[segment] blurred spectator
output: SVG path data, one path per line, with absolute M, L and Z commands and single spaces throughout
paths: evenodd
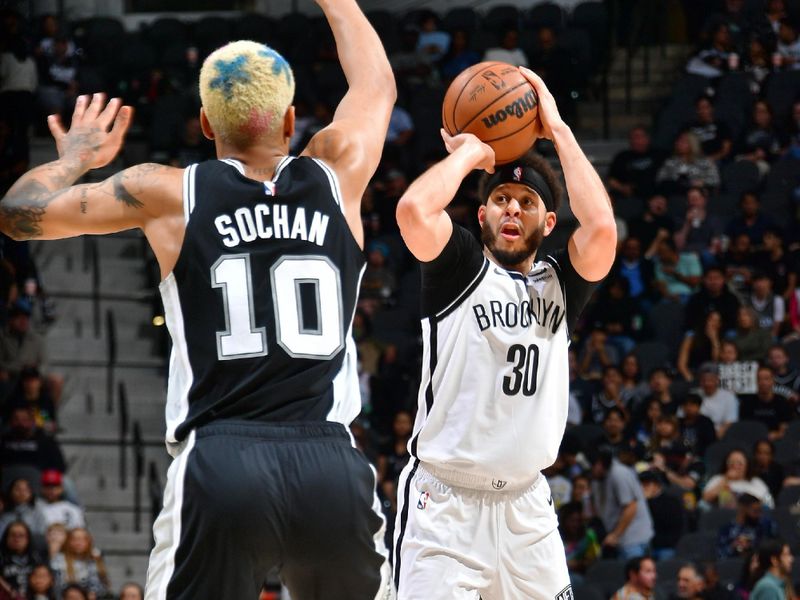
M 720 313 L 712 310 L 706 317 L 701 327 L 687 333 L 681 343 L 677 360 L 677 368 L 686 381 L 693 381 L 697 370 L 702 364 L 718 360 L 722 335 L 722 323 Z
M 623 277 L 628 280 L 630 296 L 640 302 L 648 300 L 653 294 L 655 287 L 655 276 L 653 262 L 642 256 L 641 243 L 639 239 L 633 237 L 629 237 L 622 242 L 618 258 L 611 272 L 610 277 Z
M 780 29 L 780 24 L 787 16 L 785 0 L 767 0 L 766 5 L 765 16 L 771 30 L 774 34 L 778 34 Z
M 643 126 L 636 126 L 630 130 L 628 137 L 628 148 L 619 152 L 613 157 L 608 173 L 607 180 L 610 193 L 616 204 L 623 200 L 633 199 L 640 201 L 653 195 L 655 188 L 655 179 L 659 168 L 665 157 L 651 146 L 651 140 L 647 129 Z
M 63 455 L 60 448 L 55 440 L 36 425 L 33 411 L 26 406 L 13 409 L 8 423 L 9 429 L 0 439 L 0 464 L 5 466 L 12 465 L 31 465 L 41 470 L 54 469 L 64 473 L 66 467 Z
M 505 27 L 499 34 L 498 38 L 499 46 L 487 48 L 482 61 L 493 61 L 507 63 L 517 67 L 521 66 L 525 67 L 529 67 L 529 61 L 527 56 L 523 50 L 519 47 L 519 30 L 515 27 Z
M 750 80 L 750 89 L 753 94 L 759 94 L 763 84 L 772 71 L 772 58 L 764 41 L 755 35 L 750 37 L 746 55 L 743 62 L 743 68 Z
M 725 22 L 719 22 L 713 26 L 710 35 L 710 43 L 707 47 L 702 49 L 688 61 L 686 69 L 688 73 L 710 78 L 718 78 L 728 70 L 729 57 L 734 48 L 729 27 Z
M 731 340 L 723 340 L 721 345 L 719 362 L 717 366 L 720 379 L 720 387 L 735 394 L 754 394 L 757 388 L 756 384 L 758 365 L 756 361 L 745 361 L 739 360 L 739 354 L 736 344 Z
M 624 464 L 633 465 L 642 454 L 642 450 L 636 439 L 626 435 L 626 430 L 627 420 L 626 413 L 616 406 L 613 406 L 606 411 L 602 424 L 604 435 L 601 443 L 605 446 L 611 449 L 614 456 Z
M 718 216 L 708 214 L 707 207 L 708 193 L 704 188 L 696 187 L 691 187 L 686 191 L 687 211 L 679 229 L 675 233 L 674 238 L 676 246 L 680 251 L 696 253 L 706 265 L 712 263 L 719 249 L 719 237 L 723 230 L 723 225 Z
M 737 52 L 741 51 L 747 35 L 750 31 L 752 27 L 745 8 L 745 0 L 725 0 L 722 4 L 722 10 L 711 14 L 707 20 L 705 28 L 708 31 L 714 31 L 714 27 L 718 24 L 722 24 L 726 25 L 729 31 L 732 45 L 732 50 Z
M 452 38 L 450 48 L 448 52 L 444 57 L 441 64 L 441 70 L 442 76 L 446 83 L 450 82 L 462 72 L 480 61 L 480 55 L 470 48 L 470 42 L 468 33 L 462 29 L 457 29 L 452 32 Z
M 763 366 L 758 369 L 757 380 L 757 392 L 753 395 L 745 395 L 741 396 L 740 418 L 759 421 L 765 424 L 769 430 L 769 439 L 774 441 L 783 437 L 789 422 L 793 417 L 793 408 L 788 398 L 775 392 L 775 384 L 772 371 L 769 367 Z
M 676 590 L 669 600 L 708 600 L 704 594 L 705 586 L 705 582 L 703 577 L 696 566 L 690 562 L 681 567 L 678 571 L 676 579 Z
M 770 166 L 781 154 L 781 137 L 773 122 L 772 110 L 767 102 L 763 100 L 758 100 L 753 105 L 750 125 L 744 133 L 737 149 L 738 155 L 737 160 L 747 160 L 756 164 L 763 178 L 769 170 Z
M 44 53 L 39 56 L 39 71 L 38 75 L 39 87 L 37 92 L 39 107 L 44 114 L 59 114 L 65 116 L 77 97 L 78 87 L 78 63 L 73 51 L 74 47 L 69 39 L 63 36 L 57 36 L 52 45 L 52 51 Z
M 385 143 L 403 147 L 409 143 L 414 133 L 414 124 L 410 115 L 406 110 L 396 104 L 392 111 Z
M 738 309 L 736 332 L 733 339 L 736 345 L 739 357 L 743 360 L 759 360 L 764 358 L 773 341 L 770 330 L 759 327 L 757 315 L 754 309 L 750 307 L 743 306 Z
M 588 413 L 590 407 L 593 390 L 592 383 L 581 377 L 579 373 L 577 354 L 573 347 L 568 352 L 569 372 L 569 399 L 568 424 L 577 425 L 584 421 L 584 413 Z
M 675 231 L 675 222 L 668 213 L 667 199 L 662 195 L 656 194 L 648 197 L 643 215 L 629 220 L 628 229 L 629 238 L 636 238 L 646 250 L 651 248 L 654 242 L 659 236 L 670 235 Z
M 28 366 L 40 367 L 45 361 L 45 347 L 43 338 L 31 329 L 30 324 L 31 308 L 29 303 L 22 301 L 17 301 L 9 312 L 6 328 L 0 332 L 0 367 L 7 371 L 12 377 L 18 376 L 22 368 Z
M 787 146 L 787 157 L 794 159 L 800 159 L 800 101 L 795 101 L 792 105 L 787 131 L 787 140 L 785 145 Z
M 364 301 L 372 301 L 381 304 L 388 303 L 396 293 L 397 283 L 394 272 L 387 263 L 389 252 L 389 247 L 386 243 L 378 241 L 372 241 L 367 248 L 367 266 L 362 279 L 360 293 L 360 302 L 363 306 Z
M 125 584 L 122 588 L 119 595 L 119 600 L 144 600 L 144 591 L 142 587 L 135 583 L 131 582 Z
M 195 114 L 185 119 L 182 136 L 179 142 L 173 150 L 172 155 L 169 159 L 169 164 L 175 167 L 183 168 L 195 163 L 198 163 L 215 158 L 214 146 L 203 134 L 199 119 Z
M 795 24 L 788 19 L 781 19 L 779 25 L 777 51 L 781 58 L 781 66 L 787 69 L 795 70 L 800 69 L 800 42 Z
M 777 600 L 790 599 L 794 597 L 792 578 L 794 558 L 790 546 L 781 540 L 763 542 L 758 548 L 758 556 L 759 574 L 763 574 L 757 581 L 750 595 L 750 600 Z
M 754 445 L 753 450 L 753 468 L 754 474 L 763 480 L 767 485 L 773 498 L 777 498 L 782 488 L 785 475 L 784 469 L 781 464 L 775 461 L 775 451 L 773 443 L 765 438 L 757 441 Z
M 764 235 L 766 231 L 775 227 L 773 220 L 767 215 L 763 214 L 760 209 L 760 204 L 758 196 L 755 192 L 744 192 L 740 199 L 740 214 L 734 217 L 729 223 L 726 229 L 727 236 L 732 240 L 741 234 L 746 234 L 754 246 L 758 246 L 762 243 Z
M 716 164 L 702 154 L 700 143 L 696 136 L 687 130 L 678 135 L 674 143 L 673 153 L 661 166 L 656 176 L 657 187 L 660 192 L 666 194 L 684 193 L 691 187 L 703 187 L 715 190 L 720 186 L 720 175 Z
M 622 376 L 622 387 L 621 396 L 626 406 L 633 408 L 641 404 L 644 398 L 649 394 L 650 390 L 648 384 L 643 381 L 639 359 L 635 353 L 628 353 L 622 360 L 620 367 Z
M 35 49 L 34 53 L 39 59 L 43 56 L 53 56 L 55 52 L 55 48 L 56 42 L 59 37 L 65 35 L 60 24 L 55 15 L 50 14 L 42 17 L 41 28 L 41 35 Z M 75 44 L 68 38 L 67 51 L 67 55 L 74 56 L 76 52 Z
M 785 348 L 779 344 L 775 344 L 768 350 L 766 358 L 766 365 L 772 369 L 773 375 L 776 385 L 782 387 L 784 392 L 788 392 L 796 394 L 800 388 L 800 373 L 794 365 L 790 363 L 790 358 Z M 751 393 L 755 391 L 754 388 Z
M 629 560 L 625 565 L 626 581 L 625 585 L 612 595 L 611 600 L 655 600 L 655 588 L 657 577 L 656 565 L 653 559 L 646 557 L 636 557 Z
M 748 299 L 750 305 L 757 315 L 757 324 L 760 329 L 768 331 L 773 338 L 777 338 L 786 313 L 784 299 L 780 296 L 773 293 L 771 278 L 765 273 L 757 272 L 753 275 L 751 293 Z M 765 356 L 763 354 L 757 358 Z
M 762 251 L 754 255 L 753 262 L 757 269 L 768 277 L 771 282 L 774 293 L 784 297 L 784 308 L 790 299 L 797 284 L 798 263 L 796 256 L 791 256 L 786 252 L 784 244 L 784 237 L 780 230 L 775 228 L 767 228 L 763 234 Z
M 28 594 L 24 600 L 57 600 L 54 576 L 48 564 L 42 563 L 35 565 L 28 578 Z
M 748 494 L 755 497 L 768 508 L 774 508 L 774 501 L 765 482 L 754 475 L 750 461 L 743 451 L 734 449 L 727 454 L 720 468 L 719 472 L 710 478 L 703 489 L 702 498 L 706 504 L 723 508 L 736 508 L 737 500 L 742 494 Z
M 718 534 L 717 553 L 719 558 L 726 558 L 742 556 L 758 547 L 760 543 L 767 539 L 775 537 L 777 530 L 776 523 L 769 517 L 764 515 L 761 501 L 749 493 L 745 493 L 740 495 L 736 503 L 737 507 L 736 515 L 733 521 L 721 527 Z
M 67 530 L 63 523 L 53 523 L 47 528 L 46 537 L 48 556 L 50 558 L 61 552 L 66 541 L 67 535 Z
M 10 124 L 11 130 L 11 143 L 18 151 L 20 156 L 24 157 L 26 163 L 25 170 L 29 159 L 29 131 L 34 119 L 34 94 L 38 84 L 36 65 L 32 57 L 26 40 L 19 35 L 8 40 L 5 50 L 0 56 L 0 119 L 6 120 Z
M 44 515 L 46 524 L 48 527 L 54 523 L 62 523 L 69 530 L 79 527 L 85 527 L 85 517 L 81 508 L 64 498 L 63 474 L 56 470 L 45 470 L 42 475 L 41 483 L 42 487 L 41 494 L 42 498 L 39 505 Z
M 104 561 L 100 553 L 93 545 L 92 537 L 85 528 L 75 528 L 68 533 L 66 542 L 61 553 L 52 558 L 51 565 L 55 574 L 58 587 L 63 590 L 70 584 L 78 584 L 87 590 L 90 595 L 101 598 L 110 593 L 109 584 Z
M 648 470 L 640 473 L 639 477 L 653 522 L 654 534 L 651 543 L 651 556 L 658 561 L 669 559 L 675 557 L 675 547 L 683 532 L 685 524 L 685 516 L 681 500 L 677 496 L 665 493 L 663 477 L 658 471 Z
M 571 583 L 575 585 L 583 582 L 583 577 L 588 567 L 600 557 L 601 553 L 600 541 L 597 534 L 592 527 L 586 525 L 582 517 L 583 508 L 581 502 L 571 502 L 562 506 L 558 513 L 559 529 L 564 546 Z
M 663 415 L 660 401 L 656 399 L 652 399 L 648 401 L 640 404 L 629 424 L 626 435 L 633 439 L 645 449 L 651 449 L 656 433 L 656 424 Z
M 446 55 L 450 48 L 451 38 L 449 33 L 441 30 L 438 18 L 434 12 L 429 10 L 423 10 L 419 20 L 420 35 L 419 33 L 417 50 L 428 56 L 432 62 L 438 62 Z
M 0 194 L 5 194 L 11 186 L 28 169 L 28 158 L 19 147 L 14 144 L 12 139 L 11 122 L 13 119 L 0 116 Z M 7 303 L 9 296 L 6 289 L 4 289 L 2 299 L 4 304 Z M 5 310 L 5 304 L 2 309 Z M 4 240 L 3 236 L 0 240 Z
M 389 56 L 391 64 L 396 76 L 401 90 L 411 90 L 418 86 L 435 86 L 438 82 L 438 72 L 434 67 L 434 62 L 430 56 L 419 49 L 420 32 L 416 26 L 406 25 L 401 32 L 399 49 Z
M 605 376 L 606 369 L 619 363 L 619 352 L 615 347 L 608 339 L 607 333 L 601 329 L 594 329 L 590 334 L 589 338 L 586 342 L 579 356 L 579 363 L 581 376 L 587 379 L 599 379 Z
M 637 303 L 629 296 L 629 281 L 622 277 L 615 277 L 599 290 L 596 303 L 587 320 L 595 327 L 601 328 L 607 335 L 608 343 L 614 347 L 619 355 L 627 354 L 635 347 L 635 338 L 638 337 L 644 320 L 644 316 Z
M 701 413 L 702 398 L 697 393 L 688 393 L 681 404 L 683 415 L 680 420 L 680 435 L 682 443 L 694 456 L 702 457 L 709 446 L 716 441 L 717 437 L 713 421 L 707 416 Z
M 47 433 L 53 435 L 57 431 L 56 410 L 48 389 L 37 367 L 25 367 L 21 370 L 17 386 L 11 392 L 8 399 L 7 407 L 3 412 L 3 416 L 6 420 L 13 409 L 19 407 L 26 407 L 32 409 L 36 425 Z
M 711 312 L 718 312 L 721 318 L 722 331 L 726 332 L 733 329 L 736 324 L 739 302 L 736 296 L 727 288 L 724 272 L 721 268 L 713 266 L 706 268 L 703 276 L 701 289 L 690 297 L 685 310 L 686 320 L 684 326 L 685 330 L 694 330 L 702 327 L 706 321 L 707 315 Z
M 33 549 L 31 531 L 23 521 L 13 521 L 3 529 L 0 545 L 0 576 L 10 587 L 16 593 L 21 597 L 25 597 L 28 589 L 28 579 L 35 565 L 41 562 L 41 559 Z
M 572 490 L 572 484 L 568 477 L 569 471 L 569 465 L 565 459 L 565 455 L 561 447 L 552 465 L 542 471 L 549 485 L 554 507 L 557 513 L 562 506 L 570 501 Z
M 658 400 L 660 404 L 661 414 L 668 415 L 676 414 L 678 407 L 678 403 L 677 399 L 673 397 L 671 390 L 672 378 L 669 372 L 664 367 L 657 367 L 651 370 L 648 380 L 650 393 L 644 399 L 644 403 L 646 404 L 653 400 Z
M 704 363 L 699 372 L 699 395 L 702 400 L 701 413 L 710 418 L 715 426 L 718 438 L 722 438 L 730 424 L 739 420 L 739 402 L 736 396 L 732 392 L 720 388 L 719 374 L 716 365 L 712 363 Z
M 382 450 L 378 457 L 377 466 L 378 476 L 384 495 L 391 502 L 392 514 L 396 513 L 397 505 L 397 484 L 402 470 L 409 460 L 408 443 L 413 431 L 413 420 L 411 414 L 404 410 L 400 410 L 394 415 L 391 440 Z
M 730 245 L 726 252 L 719 259 L 719 266 L 725 270 L 726 277 L 732 290 L 739 295 L 745 295 L 750 286 L 754 270 L 752 249 L 753 245 L 748 235 L 744 233 L 740 233 L 731 239 Z
M 695 252 L 679 252 L 675 243 L 670 237 L 665 237 L 658 242 L 653 262 L 655 266 L 655 281 L 661 295 L 665 300 L 672 300 L 684 303 L 694 291 L 702 276 L 702 266 Z
M 94 600 L 94 597 L 89 594 L 82 586 L 75 584 L 70 584 L 63 588 L 61 596 L 61 600 Z
M 678 418 L 673 415 L 665 415 L 658 418 L 655 425 L 655 434 L 651 442 L 650 453 L 652 457 L 652 466 L 665 474 L 670 482 L 686 489 L 693 489 L 697 483 L 693 478 L 687 479 L 689 472 L 690 458 L 688 450 L 681 437 Z
M 592 494 L 598 513 L 607 532 L 602 542 L 603 549 L 616 550 L 618 557 L 622 559 L 629 559 L 646 555 L 653 535 L 653 525 L 643 492 L 634 470 L 614 459 L 610 450 L 604 448 L 595 452 L 591 460 Z
M 718 162 L 722 161 L 729 156 L 733 146 L 729 127 L 722 121 L 715 118 L 714 107 L 712 100 L 706 96 L 702 96 L 695 101 L 695 120 L 689 124 L 689 130 L 697 139 L 700 143 L 702 153 L 711 160 Z
M 571 502 L 582 504 L 582 514 L 583 522 L 591 526 L 592 523 L 596 523 L 595 530 L 602 530 L 602 524 L 596 513 L 595 507 L 592 501 L 591 481 L 588 475 L 581 473 L 573 477 L 572 484 L 572 489 Z
M 621 395 L 622 377 L 619 368 L 614 365 L 609 365 L 603 369 L 600 389 L 595 392 L 592 397 L 590 412 L 591 416 L 591 422 L 599 424 L 604 422 L 607 412 L 612 408 L 618 408 L 624 415 L 628 416 L 628 410 L 623 401 Z
M 9 489 L 3 512 L 0 516 L 0 531 L 4 530 L 10 522 L 21 521 L 27 525 L 32 536 L 32 543 L 36 545 L 43 540 L 46 532 L 47 524 L 44 513 L 34 494 L 29 481 L 19 477 L 10 483 Z
M 536 44 L 529 57 L 530 61 L 529 67 L 543 79 L 556 100 L 560 113 L 569 119 L 574 115 L 575 107 L 575 99 L 572 94 L 580 85 L 580 70 L 584 65 L 574 64 L 570 52 L 558 43 L 558 36 L 555 30 L 548 26 L 541 26 L 536 33 Z

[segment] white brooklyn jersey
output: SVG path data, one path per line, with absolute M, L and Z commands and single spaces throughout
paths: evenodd
M 422 326 L 424 345 L 423 369 L 414 434 L 408 447 L 413 457 L 430 465 L 497 482 L 498 487 L 525 485 L 554 462 L 564 432 L 568 408 L 568 351 L 570 331 L 590 296 L 594 286 L 580 277 L 570 263 L 567 250 L 551 254 L 536 262 L 528 276 L 503 269 L 487 259 L 478 241 L 467 230 L 455 225 L 453 235 L 442 253 L 433 261 L 422 265 Z

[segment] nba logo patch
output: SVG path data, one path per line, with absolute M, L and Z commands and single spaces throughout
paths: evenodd
M 427 506 L 427 502 L 430 496 L 429 492 L 426 491 L 421 494 L 417 504 L 417 508 L 420 510 L 424 510 Z
M 265 195 L 270 196 L 275 196 L 276 194 L 276 187 L 274 182 L 269 181 L 265 181 L 264 183 L 263 181 L 264 187 Z
M 515 181 L 520 182 L 522 178 L 522 168 L 520 167 L 516 167 L 513 172 L 513 176 Z

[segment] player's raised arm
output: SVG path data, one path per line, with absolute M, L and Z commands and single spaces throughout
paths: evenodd
M 401 234 L 408 248 L 418 260 L 425 262 L 435 259 L 445 247 L 452 233 L 452 223 L 449 216 L 445 211 L 457 192 L 463 179 L 474 169 L 494 170 L 495 152 L 471 133 L 452 136 L 441 130 L 449 156 L 429 169 L 411 184 L 399 201 L 396 213 Z
M 8 191 L 0 203 L 0 231 L 15 239 L 54 239 L 86 234 L 103 234 L 136 227 L 145 228 L 150 219 L 163 213 L 170 206 L 165 188 L 175 189 L 176 200 L 180 199 L 181 171 L 153 164 L 138 165 L 125 170 L 100 183 L 72 185 L 89 170 L 105 166 L 114 159 L 121 147 L 132 117 L 132 108 L 121 106 L 120 99 L 113 99 L 106 104 L 104 94 L 78 97 L 69 132 L 64 130 L 57 117 L 48 117 L 48 124 L 57 144 L 59 156 L 58 160 L 36 167 L 21 177 Z
M 347 211 L 354 211 L 357 218 L 362 195 L 380 160 L 391 114 L 397 93 L 393 73 L 381 41 L 355 0 L 316 0 L 324 12 L 334 35 L 340 60 L 349 88 L 336 110 L 332 123 L 313 137 L 303 154 L 323 159 L 333 168 L 339 177 Z
M 571 210 L 579 222 L 579 227 L 571 237 L 568 247 L 571 261 L 578 274 L 588 281 L 599 281 L 608 273 L 614 261 L 617 237 L 614 216 L 610 200 L 601 179 L 579 146 L 571 130 L 561 118 L 554 98 L 541 79 L 529 69 L 519 68 L 537 92 L 539 103 L 539 120 L 541 130 L 538 136 L 553 140 L 565 175 Z

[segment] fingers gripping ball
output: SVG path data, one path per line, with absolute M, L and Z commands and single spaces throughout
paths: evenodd
M 529 150 L 536 140 L 534 123 L 538 116 L 538 100 L 533 88 L 515 66 L 499 62 L 484 62 L 475 65 L 464 71 L 453 81 L 446 94 L 442 111 L 443 125 L 448 134 L 471 133 L 494 149 L 498 165 L 512 162 Z

